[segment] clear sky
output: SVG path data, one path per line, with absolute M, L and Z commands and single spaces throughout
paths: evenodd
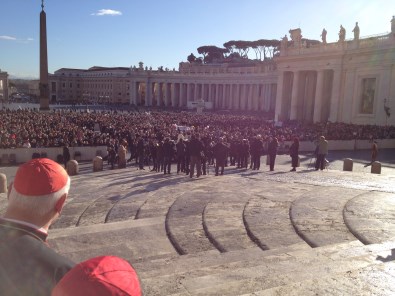
M 202 0 L 198 1 L 182 0 L 45 0 L 45 10 L 47 14 L 48 54 L 49 70 L 50 74 L 61 68 L 80 68 L 84 69 L 94 66 L 109 66 L 130 67 L 142 61 L 144 65 L 156 69 L 160 66 L 178 69 L 178 63 L 185 60 L 192 51 L 198 57 L 196 49 L 204 45 L 214 45 L 220 47 L 229 40 L 281 39 L 290 29 L 300 27 L 304 38 L 320 40 L 320 35 L 323 28 L 328 31 L 327 42 L 337 41 L 340 24 L 344 26 L 347 32 L 346 38 L 351 38 L 355 22 L 359 22 L 361 37 L 385 33 L 390 31 L 390 21 L 395 13 L 395 0 L 297 0 Z M 0 20 L 0 69 L 7 72 L 12 76 L 37 78 L 39 74 L 39 16 L 41 9 L 41 0 L 0 0 L 1 13 Z

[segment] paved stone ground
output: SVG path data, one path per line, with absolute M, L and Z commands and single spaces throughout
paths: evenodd
M 50 243 L 54 249 L 77 261 L 104 254 L 118 255 L 129 260 L 138 272 L 145 295 L 376 295 L 395 295 L 395 264 L 391 255 L 395 247 L 395 150 L 381 151 L 382 175 L 370 174 L 370 167 L 364 167 L 369 157 L 369 151 L 345 152 L 334 152 L 329 155 L 330 165 L 326 171 L 316 171 L 312 168 L 310 155 L 302 156 L 302 163 L 297 172 L 290 172 L 290 156 L 278 156 L 275 172 L 270 172 L 264 164 L 260 171 L 242 170 L 231 167 L 226 168 L 224 176 L 214 176 L 212 166 L 209 175 L 191 178 L 174 173 L 167 175 L 137 169 L 133 166 L 93 173 L 91 163 L 80 164 L 80 175 L 72 177 L 70 197 L 60 219 L 53 226 L 50 233 Z M 342 172 L 342 160 L 346 157 L 354 158 L 354 172 Z M 0 170 L 12 181 L 16 168 L 3 166 Z M 0 215 L 7 205 L 5 194 L 0 194 Z

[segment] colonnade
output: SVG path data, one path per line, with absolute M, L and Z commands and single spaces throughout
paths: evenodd
M 308 122 L 324 122 L 328 121 L 337 122 L 337 116 L 340 82 L 340 70 L 326 69 L 322 69 L 315 71 L 311 70 L 289 71 L 283 71 L 279 72 L 278 89 L 275 116 L 275 120 L 298 120 Z
M 267 111 L 274 110 L 277 87 L 277 83 L 215 83 L 165 82 L 145 80 L 146 81 L 133 81 L 131 84 L 131 103 L 137 105 L 175 107 L 187 107 L 189 102 L 196 102 L 202 99 L 206 102 L 211 102 L 214 109 Z

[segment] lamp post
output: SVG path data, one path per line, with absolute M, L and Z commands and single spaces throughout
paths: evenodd
M 357 149 L 357 132 L 355 131 L 353 132 L 354 140 L 354 151 L 358 150 Z
M 387 104 L 389 100 L 390 99 L 385 98 L 384 101 L 384 110 L 386 114 L 386 127 L 388 123 L 388 119 L 390 116 L 390 108 L 391 107 L 387 106 Z

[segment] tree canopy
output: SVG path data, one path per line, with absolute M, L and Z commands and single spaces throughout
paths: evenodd
M 248 54 L 250 49 L 253 49 L 255 53 L 255 60 L 260 61 L 269 60 L 278 55 L 280 47 L 281 41 L 276 39 L 260 39 L 255 41 L 235 40 L 231 40 L 223 44 L 224 48 L 211 45 L 200 46 L 196 51 L 204 57 L 202 58 L 196 58 L 192 53 L 187 58 L 190 63 L 202 63 L 209 64 L 215 62 L 230 62 L 235 61 L 239 62 L 244 59 L 245 60 L 249 59 Z M 304 46 L 310 47 L 320 43 L 320 41 L 303 38 L 301 40 Z M 292 47 L 293 41 L 288 41 L 288 45 Z
M 275 39 L 267 40 L 269 39 L 259 39 L 261 40 L 253 41 L 251 43 L 251 47 L 255 52 L 257 61 L 258 60 L 264 60 L 273 58 L 273 57 L 278 50 L 280 43 L 280 41 Z
M 207 64 L 207 63 L 211 63 L 215 60 L 221 60 L 224 58 L 224 54 L 228 53 L 229 52 L 228 49 L 224 48 L 218 48 L 220 47 L 209 45 L 211 46 L 202 46 L 198 48 L 197 49 L 198 53 L 203 55 L 203 62 Z

